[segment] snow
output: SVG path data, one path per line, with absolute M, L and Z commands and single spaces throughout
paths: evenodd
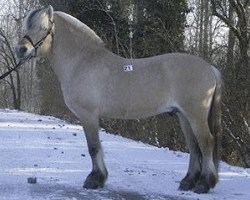
M 113 199 L 122 200 L 141 200 L 145 199 L 149 200 L 154 199 L 158 200 L 167 199 L 198 199 L 207 200 L 222 199 L 227 200 L 231 199 L 240 200 L 245 200 L 250 199 L 250 170 L 232 166 L 222 162 L 220 166 L 220 180 L 215 189 L 213 189 L 207 194 L 198 195 L 192 192 L 183 192 L 178 190 L 179 181 L 183 178 L 186 172 L 188 165 L 189 154 L 171 151 L 165 148 L 159 148 L 145 144 L 109 134 L 100 131 L 100 136 L 105 154 L 105 159 L 109 173 L 109 178 L 104 188 L 96 190 L 87 190 L 82 188 L 83 183 L 91 168 L 91 161 L 87 151 L 87 147 L 82 127 L 48 116 L 42 116 L 10 110 L 0 110 L 0 200 L 29 200 L 33 199 L 40 200 L 48 199 L 57 200 L 76 200 L 80 199 L 103 200 Z M 28 183 L 27 179 L 31 177 L 37 177 L 37 183 L 33 184 Z

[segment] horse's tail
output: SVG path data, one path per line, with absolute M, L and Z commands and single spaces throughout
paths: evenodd
M 210 109 L 208 120 L 210 130 L 214 138 L 213 158 L 214 162 L 217 171 L 218 173 L 218 169 L 220 157 L 220 150 L 221 130 L 221 98 L 222 84 L 222 80 L 220 74 L 220 73 L 217 69 L 213 67 L 214 68 L 214 72 L 216 79 L 216 85 L 213 97 L 211 104 Z

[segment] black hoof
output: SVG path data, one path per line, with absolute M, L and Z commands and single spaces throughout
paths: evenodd
M 187 174 L 182 180 L 180 183 L 179 188 L 179 190 L 185 191 L 192 190 L 195 186 L 197 181 L 199 180 L 200 176 L 200 172 L 197 172 L 193 175 L 195 176 L 190 176 L 190 175 L 188 172 Z
M 208 193 L 210 189 L 211 188 L 215 187 L 215 186 L 217 182 L 217 181 L 216 177 L 212 174 L 208 175 L 202 175 L 194 188 L 194 192 L 199 194 L 204 193 Z
M 195 186 L 195 183 L 191 181 L 187 181 L 183 179 L 180 183 L 179 188 L 179 190 L 186 191 L 192 190 Z
M 203 184 L 198 184 L 194 187 L 193 191 L 198 194 L 208 193 L 210 189 L 208 186 L 209 185 Z
M 92 171 L 87 177 L 84 183 L 83 187 L 87 189 L 92 189 L 103 188 L 106 180 L 107 179 L 107 175 L 105 175 L 100 172 L 96 172 Z

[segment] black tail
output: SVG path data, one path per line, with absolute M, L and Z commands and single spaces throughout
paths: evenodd
M 221 93 L 222 87 L 221 89 L 222 83 L 222 82 L 220 74 L 218 70 L 214 68 L 216 79 L 216 86 L 210 109 L 210 111 L 208 119 L 210 130 L 214 138 L 214 142 L 213 157 L 214 163 L 217 171 L 218 173 L 218 169 L 220 157 L 220 150 L 221 130 Z

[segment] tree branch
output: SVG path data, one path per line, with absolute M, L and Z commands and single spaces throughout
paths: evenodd
M 10 53 L 12 58 L 11 61 L 13 64 L 14 65 L 16 65 L 17 64 L 13 50 L 12 51 L 11 45 L 8 39 L 4 33 L 4 32 L 1 28 L 0 30 L 0 34 L 3 38 L 4 39 L 4 43 L 5 43 Z
M 250 2 L 250 0 L 245 0 L 244 4 L 244 8 L 246 8 Z
M 229 19 L 219 13 L 216 8 L 216 4 L 215 0 L 211 0 L 211 3 L 212 13 L 215 17 L 216 16 L 226 24 L 232 31 L 238 39 L 242 41 L 243 39 L 240 33 L 234 25 L 232 24 L 231 23 Z M 233 0 L 228 0 L 231 1 Z
M 241 11 L 238 4 L 235 4 L 237 3 L 233 0 L 228 0 L 231 5 L 235 10 L 239 18 L 241 18 Z M 237 1 L 238 3 L 238 0 Z
M 237 1 L 238 6 L 237 7 L 239 8 L 240 12 L 240 18 L 243 22 L 243 26 L 246 26 L 247 28 L 247 22 L 246 11 L 243 4 L 238 0 Z

